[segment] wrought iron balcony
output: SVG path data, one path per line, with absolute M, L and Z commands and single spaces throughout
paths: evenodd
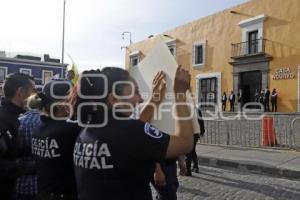
M 232 44 L 232 49 L 231 58 L 235 58 L 240 57 L 253 55 L 260 54 L 264 54 L 265 52 L 265 47 L 266 39 L 255 39 L 257 40 L 252 40 L 240 43 L 234 44 Z

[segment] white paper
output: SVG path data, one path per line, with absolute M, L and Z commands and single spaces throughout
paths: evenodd
M 165 43 L 162 42 L 155 46 L 143 60 L 135 67 L 131 67 L 129 71 L 131 75 L 136 81 L 138 85 L 140 92 L 142 96 L 145 101 L 149 100 L 150 96 L 152 93 L 152 82 L 156 74 L 161 70 L 165 72 L 166 76 L 166 84 L 167 86 L 166 97 L 161 104 L 166 104 L 165 108 L 170 110 L 166 112 L 160 110 L 161 118 L 153 119 L 151 123 L 162 131 L 171 135 L 175 133 L 175 120 L 172 114 L 171 109 L 171 104 L 173 105 L 174 98 L 167 98 L 172 97 L 173 93 L 173 81 L 175 76 L 177 65 L 176 61 L 171 53 Z M 193 123 L 194 129 L 194 133 L 199 133 L 200 131 L 199 126 L 197 120 L 197 112 L 194 108 Z M 190 94 L 188 94 L 188 103 L 194 104 Z

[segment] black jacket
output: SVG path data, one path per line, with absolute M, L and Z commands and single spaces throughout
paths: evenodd
M 2 99 L 0 106 L 0 189 L 1 199 L 10 199 L 10 197 L 14 188 L 14 185 L 17 177 L 23 173 L 23 165 L 16 160 L 18 156 L 20 148 L 20 142 L 18 138 L 18 133 L 19 123 L 18 118 L 20 114 L 24 112 L 24 110 L 6 99 Z
M 231 95 L 230 93 L 228 100 L 229 98 L 229 102 L 233 104 L 234 102 L 235 104 L 235 94 L 232 94 L 233 95 L 231 100 L 230 97 Z
M 268 102 L 270 97 L 270 90 L 267 90 L 264 95 L 265 101 Z
M 227 100 L 227 96 L 225 95 L 223 95 L 222 98 L 222 103 L 225 104 L 226 104 Z
M 51 118 L 43 115 L 39 118 L 41 119 L 41 124 L 33 131 L 32 138 L 32 153 L 36 159 L 37 165 L 37 175 L 39 179 L 38 186 L 39 193 L 44 193 L 49 194 L 53 193 L 57 195 L 62 194 L 76 196 L 76 186 L 74 173 L 73 166 L 73 155 L 74 147 L 77 135 L 80 131 L 80 127 L 75 123 L 70 123 L 63 120 L 54 120 Z

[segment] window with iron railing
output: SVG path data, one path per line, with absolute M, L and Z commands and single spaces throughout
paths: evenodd
M 232 45 L 232 50 L 231 57 L 237 57 L 251 55 L 262 53 L 265 53 L 265 46 L 266 40 L 264 39 L 253 39 L 252 41 L 251 37 L 255 37 L 256 36 L 251 36 L 250 38 L 249 36 L 249 41 L 233 44 Z

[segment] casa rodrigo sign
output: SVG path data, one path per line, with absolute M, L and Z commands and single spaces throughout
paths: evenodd
M 279 80 L 290 79 L 294 79 L 296 75 L 295 74 L 289 67 L 285 67 L 287 68 L 280 68 L 276 69 L 275 73 L 272 78 L 274 79 L 272 80 Z

